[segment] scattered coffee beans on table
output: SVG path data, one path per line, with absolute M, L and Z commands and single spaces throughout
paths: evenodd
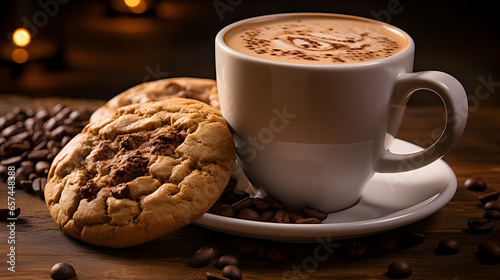
M 239 259 L 232 255 L 224 255 L 220 257 L 219 258 L 217 264 L 218 267 L 222 269 L 223 268 L 228 265 L 240 266 L 240 262 Z
M 456 254 L 460 251 L 461 247 L 460 243 L 457 240 L 453 239 L 442 239 L 438 244 L 435 252 L 441 255 L 451 255 Z
M 221 252 L 221 251 L 218 245 L 206 245 L 199 249 L 192 258 L 191 264 L 195 267 L 202 267 L 207 265 L 213 260 L 220 256 Z
M 70 264 L 63 262 L 61 262 L 56 264 L 52 267 L 50 271 L 50 275 L 52 279 L 59 280 L 64 280 L 72 278 L 77 275 L 76 274 L 75 269 Z
M 5 181 L 7 177 L 5 171 L 8 166 L 16 166 L 16 176 L 15 174 L 16 185 L 21 187 L 27 191 L 43 196 L 43 192 L 46 184 L 46 178 L 52 161 L 59 152 L 75 135 L 79 133 L 88 122 L 91 112 L 83 107 L 77 110 L 71 110 L 62 104 L 57 104 L 50 110 L 43 108 L 39 108 L 35 111 L 30 109 L 15 108 L 10 112 L 0 118 L 0 176 Z
M 496 201 L 490 201 L 484 204 L 484 209 L 487 210 L 500 210 L 500 202 Z
M 488 263 L 496 263 L 500 262 L 500 246 L 492 242 L 486 241 L 479 243 L 478 250 L 478 254 L 482 261 Z
M 491 192 L 480 196 L 478 198 L 483 205 L 490 201 L 495 201 L 499 199 L 500 193 L 496 191 L 495 192 Z
M 465 180 L 464 185 L 467 189 L 474 191 L 484 191 L 487 187 L 486 183 L 481 179 L 479 178 L 469 178 Z
M 396 279 L 400 279 L 408 277 L 412 275 L 412 269 L 408 263 L 404 261 L 398 260 L 397 261 L 393 261 L 388 267 L 387 274 L 390 278 Z
M 491 232 L 495 226 L 495 224 L 492 220 L 484 218 L 470 218 L 467 223 L 469 228 L 470 232 L 478 234 L 486 234 Z
M 228 278 L 232 280 L 241 280 L 242 278 L 242 274 L 240 270 L 237 266 L 233 265 L 226 265 L 222 270 L 223 276 Z

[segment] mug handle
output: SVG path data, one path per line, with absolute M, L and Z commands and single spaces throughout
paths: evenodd
M 466 92 L 460 82 L 450 75 L 439 71 L 425 71 L 415 73 L 404 73 L 399 76 L 394 87 L 393 100 L 393 106 L 397 108 L 404 108 L 414 92 L 420 90 L 428 90 L 433 92 L 439 96 L 443 102 L 446 112 L 446 120 L 445 127 L 439 139 L 433 144 L 427 148 L 417 152 L 408 154 L 396 154 L 386 150 L 379 159 L 376 165 L 375 171 L 381 173 L 391 173 L 408 171 L 422 167 L 429 164 L 445 155 L 462 134 L 465 128 L 468 114 L 468 104 Z

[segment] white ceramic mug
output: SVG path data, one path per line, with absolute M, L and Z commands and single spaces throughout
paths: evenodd
M 233 132 L 239 163 L 253 186 L 282 201 L 290 207 L 295 208 L 309 206 L 328 212 L 337 211 L 354 205 L 360 198 L 363 188 L 375 172 L 403 172 L 422 167 L 442 157 L 460 137 L 465 127 L 468 112 L 467 97 L 464 89 L 458 81 L 448 74 L 436 71 L 413 72 L 414 44 L 410 36 L 400 29 L 378 22 L 405 37 L 408 43 L 405 49 L 390 57 L 368 62 L 338 65 L 307 65 L 272 61 L 243 54 L 229 47 L 225 41 L 225 34 L 236 27 L 257 21 L 271 21 L 285 17 L 307 16 L 311 13 L 296 14 L 279 14 L 247 19 L 231 24 L 220 31 L 216 38 L 216 71 L 221 111 Z M 432 91 L 441 98 L 446 109 L 446 125 L 441 137 L 431 146 L 413 154 L 395 154 L 389 151 L 402 119 L 406 103 L 414 92 L 421 89 Z M 347 18 L 372 23 L 376 21 L 358 17 L 330 14 L 312 14 L 318 16 Z

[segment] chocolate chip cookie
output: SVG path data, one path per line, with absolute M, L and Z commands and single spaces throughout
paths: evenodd
M 111 116 L 97 123 L 91 123 L 64 147 L 54 160 L 48 175 L 48 182 L 45 189 L 45 200 L 53 218 L 66 234 L 92 244 L 109 247 L 126 247 L 146 242 L 178 229 L 197 219 L 215 203 L 229 180 L 235 161 L 235 150 L 232 136 L 226 123 L 219 111 L 200 101 L 182 98 L 173 98 L 160 101 L 131 105 L 120 108 Z
M 154 101 L 177 97 L 195 99 L 206 103 L 219 110 L 219 103 L 216 82 L 216 80 L 184 77 L 178 78 L 171 78 L 147 82 L 135 86 L 114 97 L 103 106 L 94 112 L 89 120 L 92 122 L 97 122 L 110 115 L 118 108 L 132 104 L 149 102 Z

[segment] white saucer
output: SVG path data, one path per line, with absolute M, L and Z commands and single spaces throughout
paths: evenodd
M 321 224 L 284 224 L 254 221 L 232 218 L 206 213 L 193 223 L 199 226 L 213 230 L 236 235 L 286 242 L 316 242 L 327 239 L 329 240 L 344 239 L 378 233 L 413 223 L 431 215 L 446 205 L 453 197 L 457 188 L 456 176 L 450 167 L 441 159 L 427 166 L 416 170 L 401 173 L 375 174 L 364 189 L 361 199 L 357 204 L 345 210 L 328 214 L 328 218 Z M 396 138 L 390 150 L 396 153 L 407 153 L 422 150 L 418 146 Z M 248 190 L 250 186 L 243 172 L 239 172 L 237 188 Z

